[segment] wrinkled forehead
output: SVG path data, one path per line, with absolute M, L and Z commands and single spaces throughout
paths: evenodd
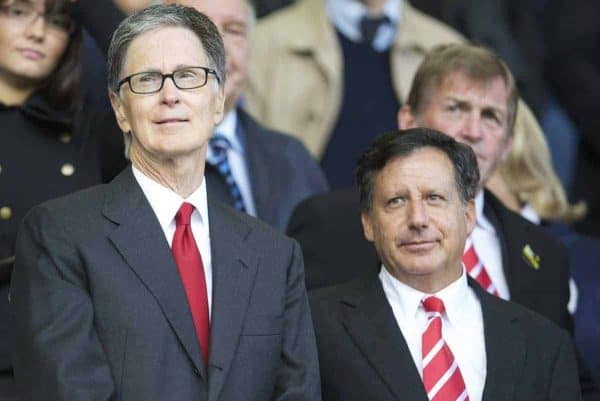
M 396 191 L 417 185 L 420 189 L 429 190 L 436 189 L 450 191 L 458 190 L 455 180 L 455 168 L 451 160 L 445 152 L 433 146 L 422 146 L 414 149 L 408 152 L 391 157 L 377 174 L 376 180 L 380 185 L 379 189 L 385 191 Z
M 433 97 L 438 96 L 442 96 L 451 92 L 456 95 L 466 96 L 471 91 L 476 91 L 485 95 L 484 99 L 492 103 L 497 107 L 504 109 L 508 107 L 509 98 L 507 85 L 504 79 L 501 75 L 487 76 L 474 76 L 460 70 L 453 72 L 437 78 L 430 86 L 429 95 Z
M 122 75 L 143 71 L 156 71 L 169 72 L 183 66 L 201 66 L 210 67 L 201 39 L 191 30 L 183 27 L 165 26 L 141 33 L 132 40 L 125 52 Z

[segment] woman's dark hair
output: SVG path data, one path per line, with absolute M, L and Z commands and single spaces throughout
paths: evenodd
M 55 68 L 39 87 L 38 91 L 53 108 L 68 111 L 75 111 L 75 107 L 79 104 L 82 96 L 80 88 L 82 71 L 82 68 L 80 59 L 83 40 L 81 27 L 76 22 L 75 29 L 69 34 L 67 47 L 58 62 Z M 44 0 L 44 9 L 46 13 L 59 14 L 70 14 L 74 4 L 68 0 Z M 0 5 L 12 4 L 15 0 L 0 0 Z
M 83 40 L 82 30 L 80 25 L 76 23 L 75 29 L 69 36 L 67 46 L 55 69 L 50 75 L 40 89 L 42 96 L 54 107 L 63 110 L 74 111 L 82 98 L 81 83 L 82 70 L 81 55 Z M 46 9 L 54 13 L 69 14 L 74 4 L 68 0 L 46 0 L 45 5 Z

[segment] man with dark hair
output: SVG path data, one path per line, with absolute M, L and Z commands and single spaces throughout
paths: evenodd
M 192 401 L 301 400 L 318 401 L 320 390 L 315 342 L 305 287 L 299 246 L 267 225 L 221 204 L 207 194 L 204 165 L 208 141 L 224 113 L 226 72 L 224 46 L 218 29 L 206 16 L 189 7 L 161 5 L 147 8 L 125 19 L 114 33 L 108 55 L 108 80 L 111 102 L 121 130 L 127 135 L 132 165 L 109 183 L 45 203 L 33 209 L 25 219 L 18 236 L 15 267 L 11 287 L 14 322 L 14 370 L 18 385 L 27 401 L 55 400 Z
M 382 400 L 439 401 L 505 399 L 520 401 L 581 400 L 574 353 L 568 334 L 547 320 L 525 308 L 490 295 L 468 276 L 461 260 L 466 239 L 475 225 L 475 195 L 480 181 L 476 156 L 470 148 L 438 132 L 423 127 L 380 136 L 359 161 L 356 175 L 360 193 L 362 224 L 366 238 L 374 244 L 381 263 L 380 273 L 335 287 L 319 290 L 310 295 L 316 333 L 324 401 Z

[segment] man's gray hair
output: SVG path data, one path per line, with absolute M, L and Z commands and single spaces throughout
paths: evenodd
M 166 27 L 179 27 L 189 29 L 199 38 L 210 65 L 206 66 L 216 70 L 220 86 L 224 86 L 226 78 L 225 55 L 224 45 L 217 28 L 208 17 L 192 8 L 175 5 L 155 5 L 142 10 L 129 16 L 121 22 L 113 34 L 108 53 L 107 65 L 108 75 L 108 85 L 110 90 L 118 94 L 119 89 L 118 84 L 121 78 L 121 74 L 129 46 L 136 37 L 147 32 Z M 178 46 L 174 42 L 172 46 Z

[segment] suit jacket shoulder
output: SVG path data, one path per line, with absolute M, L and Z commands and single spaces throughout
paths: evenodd
M 242 110 L 239 110 L 239 120 L 245 137 L 246 161 L 253 195 L 258 217 L 283 232 L 294 208 L 299 202 L 312 195 L 326 191 L 328 187 L 325 177 L 317 163 L 310 155 L 304 146 L 296 139 L 282 133 L 268 129 L 257 122 Z
M 287 230 L 287 234 L 299 242 L 304 255 L 307 287 L 309 290 L 338 284 L 355 279 L 369 272 L 374 273 L 378 271 L 380 264 L 373 245 L 364 238 L 360 217 L 360 210 L 358 192 L 353 188 L 337 190 L 314 196 L 305 200 L 297 206 L 292 215 Z

